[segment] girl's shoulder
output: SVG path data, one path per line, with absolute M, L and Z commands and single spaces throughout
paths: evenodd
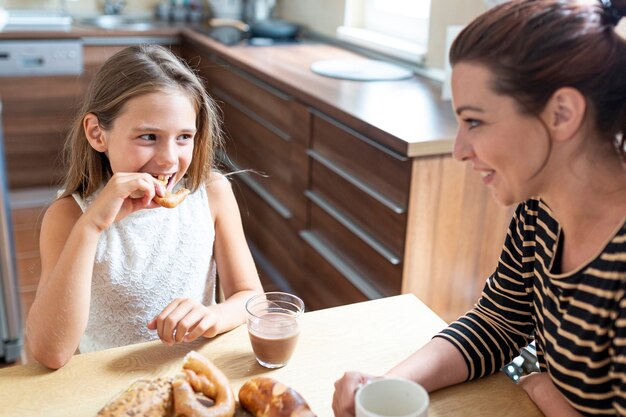
M 217 171 L 213 171 L 210 175 L 208 182 L 205 185 L 206 190 L 210 200 L 222 197 L 225 195 L 232 194 L 232 187 L 229 178 L 225 175 Z
M 76 201 L 72 196 L 67 196 L 56 200 L 47 208 L 44 217 L 44 221 L 49 220 L 55 221 L 72 220 L 76 221 L 82 214 L 82 210 Z

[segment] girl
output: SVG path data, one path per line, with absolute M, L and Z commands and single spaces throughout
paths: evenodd
M 487 281 L 477 306 L 387 373 L 417 381 L 430 391 L 500 371 L 534 335 L 541 371 L 523 378 L 520 385 L 546 416 L 626 415 L 626 178 L 624 136 L 626 129 L 626 42 L 614 30 L 626 10 L 626 1 L 520 0 L 506 3 L 484 13 L 462 31 L 451 48 L 453 102 L 459 125 L 453 153 L 457 159 L 470 163 L 501 204 L 520 203 L 510 226 L 497 268 Z M 373 377 L 356 372 L 347 372 L 336 384 L 333 406 L 336 417 L 353 415 L 355 388 Z
M 34 358 L 47 367 L 55 369 L 64 365 L 78 348 L 82 353 L 160 338 L 167 345 L 218 335 L 245 322 L 244 301 L 262 290 L 253 261 L 245 240 L 238 208 L 228 180 L 212 170 L 216 149 L 221 140 L 216 109 L 196 75 L 170 52 L 160 46 L 130 46 L 111 57 L 97 73 L 87 92 L 83 106 L 67 140 L 69 167 L 62 194 L 48 209 L 43 220 L 40 242 L 42 269 L 38 290 L 26 323 L 28 346 Z M 185 185 L 192 193 L 175 209 L 162 208 L 153 201 L 154 196 L 162 196 Z M 216 266 L 226 301 L 215 305 Z

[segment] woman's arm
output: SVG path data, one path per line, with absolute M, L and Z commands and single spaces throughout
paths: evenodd
M 518 384 L 527 394 L 543 414 L 547 417 L 582 417 L 582 415 L 575 410 L 566 399 L 563 394 L 559 391 L 550 378 L 547 372 L 537 372 L 521 378 Z
M 425 387 L 429 392 L 465 381 L 468 376 L 467 366 L 460 352 L 447 340 L 440 338 L 434 338 L 423 347 L 387 372 L 383 377 L 398 377 L 413 380 Z M 335 392 L 333 398 L 333 408 L 335 417 L 354 417 L 354 394 L 360 385 L 374 379 L 381 378 L 352 371 L 347 373 L 335 383 Z

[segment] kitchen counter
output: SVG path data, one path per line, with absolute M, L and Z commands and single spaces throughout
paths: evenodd
M 70 31 L 0 31 L 0 40 L 85 38 L 86 43 L 113 42 L 135 38 L 148 43 L 151 38 L 168 37 L 212 51 L 227 63 L 234 64 L 262 79 L 270 80 L 286 93 L 320 110 L 330 113 L 340 121 L 356 130 L 365 132 L 368 136 L 394 151 L 409 157 L 444 154 L 451 153 L 456 126 L 450 102 L 440 100 L 441 83 L 417 76 L 401 81 L 354 81 L 329 78 L 313 73 L 309 65 L 318 60 L 336 58 L 364 59 L 360 55 L 332 45 L 306 40 L 300 43 L 269 46 L 251 46 L 244 42 L 234 46 L 225 46 L 191 27 L 180 25 L 157 27 L 144 31 L 99 29 L 75 24 Z
M 159 342 L 152 342 L 74 356 L 65 367 L 56 371 L 50 371 L 36 364 L 0 369 L 0 415 L 31 416 L 92 416 L 105 404 L 137 379 L 176 375 L 180 370 L 184 356 L 191 348 L 207 356 L 225 373 L 236 393 L 247 379 L 261 375 L 275 378 L 299 391 L 319 417 L 332 417 L 331 405 L 334 381 L 347 370 L 357 369 L 371 374 L 381 374 L 428 341 L 446 324 L 413 295 L 403 295 L 307 313 L 303 316 L 301 337 L 291 362 L 284 368 L 270 371 L 257 364 L 252 353 L 245 325 L 214 339 L 169 347 Z M 501 373 L 481 380 L 441 390 L 432 394 L 429 417 L 479 416 L 538 417 L 542 415 L 522 390 Z

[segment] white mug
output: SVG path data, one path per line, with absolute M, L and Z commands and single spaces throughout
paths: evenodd
M 356 417 L 427 417 L 429 402 L 429 397 L 427 392 L 422 386 L 415 382 L 406 379 L 394 378 L 386 378 L 374 380 L 360 387 L 355 394 L 355 401 Z

